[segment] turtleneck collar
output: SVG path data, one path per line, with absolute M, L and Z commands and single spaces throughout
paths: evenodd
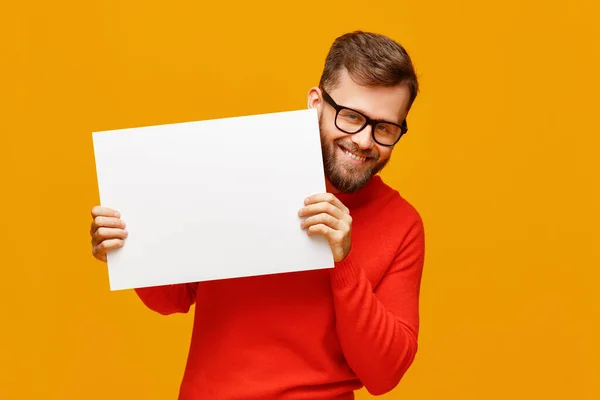
M 354 193 L 345 193 L 341 192 L 334 195 L 345 205 L 351 209 L 359 208 L 361 206 L 366 203 L 376 195 L 378 189 L 382 183 L 382 178 L 378 175 L 376 175 L 362 188 L 358 191 Z

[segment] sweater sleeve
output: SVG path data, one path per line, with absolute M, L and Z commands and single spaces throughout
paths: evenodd
M 376 288 L 374 289 L 363 268 L 352 259 L 352 252 L 332 270 L 332 286 L 337 323 L 336 328 L 341 347 L 349 365 L 370 393 L 376 395 L 387 393 L 396 387 L 412 363 L 416 354 L 419 323 L 419 296 L 424 257 L 424 235 L 422 223 L 420 219 L 409 230 L 393 262 Z
M 135 289 L 136 294 L 148 308 L 161 314 L 166 315 L 177 313 L 186 313 L 190 310 L 191 305 L 195 303 L 198 283 L 186 283 L 184 284 L 179 284 L 160 286 L 140 288 Z

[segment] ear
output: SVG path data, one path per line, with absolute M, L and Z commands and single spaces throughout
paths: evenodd
M 314 87 L 309 90 L 308 95 L 308 108 L 312 109 L 317 108 L 319 113 L 320 113 L 322 104 L 322 95 L 321 91 L 318 87 Z

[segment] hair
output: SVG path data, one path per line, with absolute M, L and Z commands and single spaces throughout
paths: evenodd
M 409 108 L 410 109 L 419 91 L 419 84 L 412 61 L 405 48 L 395 41 L 381 34 L 359 31 L 355 31 L 343 35 L 335 39 L 327 55 L 324 68 L 321 76 L 319 86 L 327 91 L 332 90 L 339 84 L 339 73 L 344 67 L 356 83 L 367 86 L 395 86 L 401 84 L 407 85 L 410 91 Z

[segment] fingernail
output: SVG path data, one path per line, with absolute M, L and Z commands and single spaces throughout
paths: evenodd
M 121 216 L 120 212 L 116 211 L 114 215 L 115 215 L 115 217 L 119 218 Z
M 305 205 L 308 204 L 309 200 L 307 197 L 304 202 Z

